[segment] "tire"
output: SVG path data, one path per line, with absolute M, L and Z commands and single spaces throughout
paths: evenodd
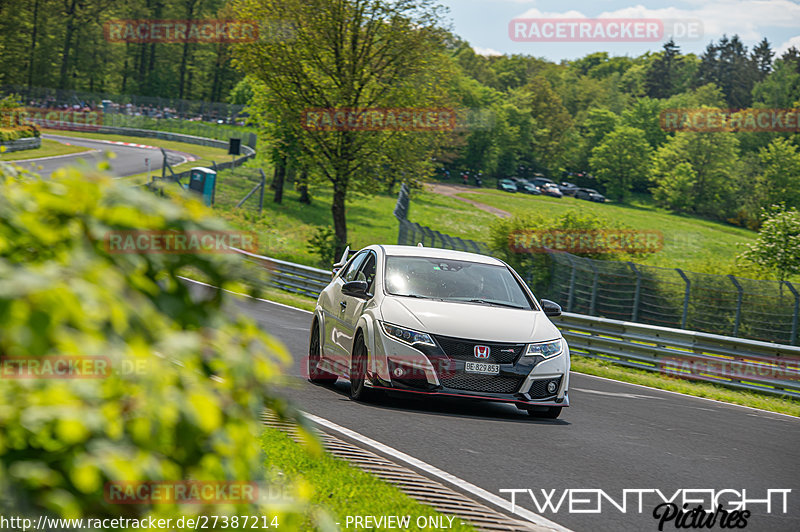
M 318 322 L 314 321 L 309 347 L 309 352 L 307 361 L 308 367 L 308 380 L 315 384 L 333 384 L 337 379 L 336 375 L 324 371 L 317 368 L 320 358 L 320 338 Z
M 363 337 L 360 333 L 355 340 L 351 358 L 350 379 L 350 398 L 356 401 L 365 401 L 370 399 L 372 390 L 365 385 L 368 360 L 368 355 L 366 346 L 363 340 Z
M 538 409 L 528 409 L 528 414 L 532 417 L 542 419 L 557 419 L 560 415 L 562 411 L 563 407 L 559 406 L 557 407 L 548 407 L 545 409 L 536 410 Z

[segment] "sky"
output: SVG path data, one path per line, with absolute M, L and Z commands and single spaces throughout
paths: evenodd
M 682 53 L 701 54 L 711 41 L 717 41 L 726 33 L 729 37 L 737 33 L 749 50 L 765 36 L 778 56 L 791 46 L 800 47 L 800 0 L 671 0 L 663 1 L 597 0 L 439 0 L 440 4 L 448 7 L 451 30 L 470 43 L 477 52 L 484 55 L 523 54 L 541 57 L 555 62 L 579 58 L 596 51 L 605 51 L 614 56 L 638 56 L 649 50 L 658 51 L 671 35 L 680 36 L 675 39 Z M 613 21 L 591 22 L 590 35 L 604 35 L 614 42 L 588 42 L 580 37 L 576 19 L 617 19 Z M 623 43 L 615 36 L 626 23 L 629 31 Z M 554 19 L 564 19 L 560 30 L 544 24 Z M 635 22 L 638 26 L 643 41 L 634 43 Z M 522 24 L 509 26 L 514 19 L 530 19 Z M 657 24 L 649 35 L 646 23 Z M 532 40 L 536 42 L 516 42 L 512 37 Z M 561 42 L 552 42 L 558 36 L 557 31 L 561 31 Z M 571 36 L 570 31 L 574 31 L 577 38 Z

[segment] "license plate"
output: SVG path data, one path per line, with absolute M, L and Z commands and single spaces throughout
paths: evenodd
M 500 365 L 496 364 L 473 362 L 467 361 L 465 367 L 465 371 L 469 373 L 473 373 L 493 375 L 498 375 L 500 372 Z

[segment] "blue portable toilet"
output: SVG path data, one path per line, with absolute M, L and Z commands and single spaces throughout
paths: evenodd
M 204 203 L 208 206 L 213 205 L 216 179 L 216 172 L 211 169 L 203 167 L 195 167 L 190 170 L 190 180 L 186 188 L 203 196 Z

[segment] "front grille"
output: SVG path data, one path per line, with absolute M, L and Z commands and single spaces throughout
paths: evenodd
M 542 399 L 556 395 L 561 384 L 561 377 L 553 379 L 546 379 L 534 380 L 532 382 L 529 394 L 532 399 Z M 547 384 L 554 380 L 557 384 L 556 393 L 549 393 L 547 390 Z
M 526 344 L 503 344 L 477 341 L 473 340 L 464 340 L 439 336 L 435 336 L 436 340 L 448 356 L 454 359 L 475 361 L 479 359 L 475 358 L 474 349 L 476 345 L 486 346 L 490 348 L 490 355 L 488 359 L 480 359 L 481 362 L 486 362 L 500 364 L 505 364 L 514 363 L 524 350 Z
M 442 385 L 454 389 L 480 392 L 495 393 L 514 393 L 518 391 L 525 377 L 490 375 L 486 375 L 463 373 L 459 372 L 451 376 L 439 379 Z

